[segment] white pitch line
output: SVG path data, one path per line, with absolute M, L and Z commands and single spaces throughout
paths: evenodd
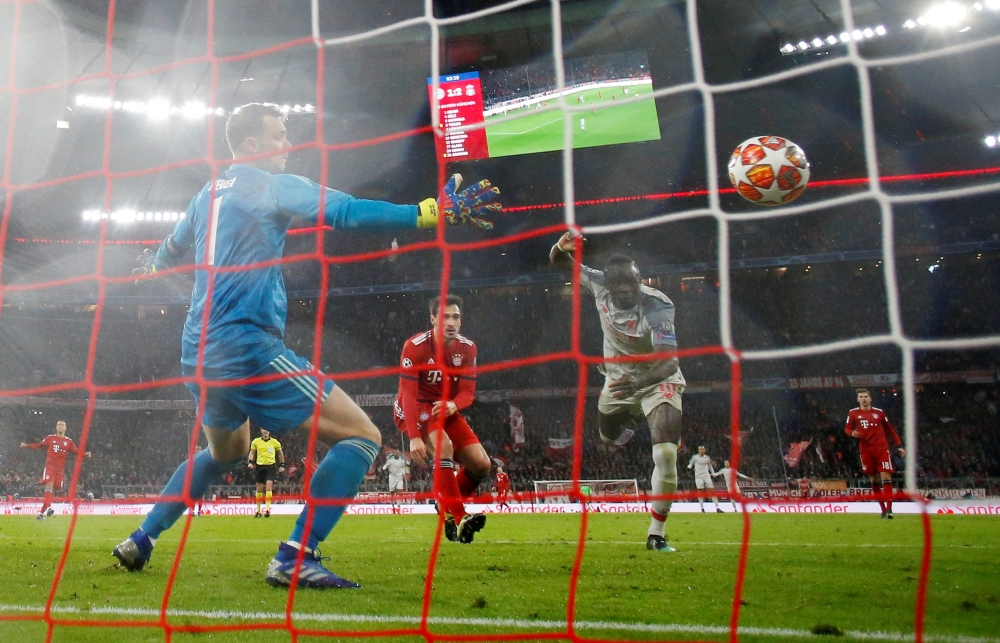
M 609 630 L 666 633 L 725 634 L 730 631 L 727 626 L 687 624 L 659 624 L 632 622 L 595 621 L 574 621 L 575 630 Z M 567 627 L 566 622 L 560 620 L 442 617 L 428 617 L 428 624 L 435 625 L 482 626 L 499 628 L 560 630 Z M 292 612 L 294 620 L 329 623 L 421 624 L 420 616 L 394 615 L 318 614 Z M 213 611 L 169 609 L 168 616 L 220 620 L 283 621 L 286 615 L 282 612 L 211 610 Z M 159 617 L 159 610 L 144 608 L 95 607 L 90 609 L 68 606 L 53 606 L 52 612 L 58 614 L 101 615 Z M 744 635 L 790 638 L 813 638 L 818 636 L 807 630 L 784 628 L 766 628 L 740 625 L 738 632 Z M 849 630 L 844 632 L 845 637 L 863 640 L 894 641 L 913 641 L 913 633 Z M 1000 643 L 998 638 L 939 635 L 925 635 L 924 640 L 930 643 Z M 14 605 L 0 604 L 0 612 L 16 612 L 42 615 L 45 609 L 40 606 Z
M 920 549 L 924 546 L 920 543 L 909 544 L 895 543 L 847 543 L 843 542 L 823 543 L 779 542 L 759 542 L 751 540 L 750 546 L 801 548 L 806 547 L 831 548 L 875 548 L 898 549 Z M 498 545 L 545 544 L 558 544 L 577 547 L 577 540 L 529 540 L 495 539 L 481 542 Z M 190 547 L 193 540 L 197 543 L 216 543 L 275 544 L 276 539 L 235 539 L 223 538 L 213 539 L 197 538 L 189 540 L 186 547 Z M 677 540 L 673 542 L 681 546 L 741 546 L 741 541 L 689 541 Z M 638 540 L 588 540 L 586 545 L 611 545 L 634 546 L 643 544 Z M 935 544 L 933 549 L 1000 549 L 1000 545 L 949 545 Z M 408 544 L 429 544 L 434 537 L 430 536 L 426 539 L 394 539 L 393 543 Z M 74 542 L 110 542 L 107 538 L 87 537 L 74 537 Z M 65 537 L 53 536 L 36 536 L 32 539 L 65 542 Z M 0 534 L 0 540 L 15 540 L 16 538 Z M 356 543 L 344 541 L 343 545 Z
M 493 136 L 506 135 L 521 135 L 541 128 L 546 126 L 563 120 L 562 115 L 559 118 L 549 121 L 543 124 L 529 129 L 522 132 L 493 132 L 489 134 Z

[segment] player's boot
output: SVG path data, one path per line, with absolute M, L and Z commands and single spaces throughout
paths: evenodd
M 311 551 L 305 553 L 298 575 L 297 586 L 303 588 L 330 589 L 361 588 L 359 584 L 340 577 L 325 568 L 322 562 L 330 557 L 321 557 L 318 549 Z M 268 567 L 265 581 L 273 587 L 290 586 L 294 577 L 296 560 L 299 550 L 283 542 L 279 546 L 279 553 L 272 560 Z
M 150 558 L 153 546 L 146 533 L 139 529 L 134 532 L 124 541 L 114 548 L 113 554 L 128 571 L 141 571 Z
M 445 519 L 444 524 L 444 535 L 449 541 L 456 542 L 459 540 L 459 530 L 452 515 L 448 514 Z
M 716 510 L 717 513 L 724 513 L 724 512 L 721 508 L 717 507 Z
M 479 531 L 485 526 L 486 518 L 484 514 L 478 513 L 476 514 L 466 514 L 462 519 L 458 527 L 458 542 L 466 544 L 473 542 L 475 533 Z
M 54 513 L 54 509 L 51 507 L 49 507 L 46 512 L 46 517 L 51 517 Z
M 256 518 L 260 518 L 262 517 L 262 513 L 258 511 L 257 510 L 254 517 Z
M 894 516 L 892 512 L 888 510 L 887 510 L 885 514 L 885 517 L 890 520 L 894 519 Z
M 45 520 L 46 516 L 44 513 L 41 513 L 36 516 L 36 520 Z
M 264 518 L 269 518 L 271 517 L 271 513 L 270 510 L 266 510 L 263 515 Z
M 677 550 L 669 545 L 664 536 L 649 534 L 647 540 L 646 547 L 648 550 L 652 550 L 670 553 Z
M 884 510 L 882 510 L 880 519 L 886 519 L 887 517 L 887 512 Z

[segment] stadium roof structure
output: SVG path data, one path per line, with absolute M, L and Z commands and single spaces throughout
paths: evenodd
M 180 109 L 194 103 L 224 114 L 153 119 L 146 112 L 118 110 L 111 117 L 108 165 L 115 175 L 110 209 L 179 212 L 211 174 L 206 158 L 225 159 L 224 115 L 235 106 L 252 101 L 318 106 L 317 79 L 322 86 L 322 112 L 290 112 L 287 126 L 293 142 L 316 143 L 316 121 L 321 118 L 325 151 L 307 145 L 290 159 L 288 170 L 319 180 L 322 153 L 329 156 L 328 184 L 362 197 L 411 203 L 432 193 L 438 177 L 433 139 L 427 132 L 368 146 L 352 145 L 430 125 L 426 80 L 430 72 L 430 28 L 420 23 L 368 38 L 326 45 L 320 78 L 308 7 L 295 1 L 219 0 L 214 3 L 212 52 L 208 52 L 208 2 L 120 2 L 116 4 L 111 71 L 118 76 L 112 99 L 105 72 L 108 4 L 107 0 L 58 0 L 21 5 L 15 78 L 9 79 L 14 3 L 0 6 L 0 88 L 11 81 L 19 93 L 10 178 L 15 185 L 48 184 L 14 191 L 3 276 L 5 283 L 22 283 L 93 271 L 93 246 L 65 247 L 56 263 L 47 249 L 11 248 L 16 239 L 95 240 L 99 226 L 80 214 L 104 207 L 107 182 L 102 172 L 107 109 L 90 109 L 75 102 L 79 95 L 149 105 L 157 100 Z M 1000 156 L 982 143 L 984 135 L 1000 132 L 1000 87 L 983 79 L 984 70 L 1000 68 L 1000 47 L 987 47 L 968 54 L 872 70 L 881 172 L 886 176 L 995 167 Z M 720 167 L 736 144 L 753 134 L 781 133 L 804 146 L 812 163 L 814 180 L 864 177 L 857 71 L 843 64 L 764 87 L 716 94 L 715 105 Z M 657 100 L 662 140 L 576 151 L 577 198 L 596 204 L 577 209 L 582 224 L 630 220 L 704 205 L 704 196 L 604 204 L 601 199 L 694 191 L 706 187 L 700 95 L 692 90 Z M 846 56 L 846 48 L 824 43 L 843 29 L 839 1 L 699 2 L 699 24 L 706 82 L 718 86 Z M 578 57 L 632 49 L 647 52 L 656 90 L 693 80 L 684 1 L 652 0 L 613 2 L 563 1 L 563 56 Z M 461 72 L 552 60 L 551 4 L 538 1 L 494 15 L 442 26 L 442 72 Z M 501 221 L 500 232 L 509 233 L 562 222 L 560 208 L 531 208 L 562 201 L 561 154 L 545 153 L 454 166 L 472 176 L 487 175 L 504 189 L 505 203 L 524 210 Z M 864 0 L 853 4 L 856 25 L 885 26 L 886 35 L 859 43 L 866 57 L 891 57 L 996 36 L 1000 31 L 1000 11 L 985 6 L 952 24 L 905 28 L 913 9 Z M 393 0 L 381 2 L 319 2 L 321 37 L 336 40 L 421 16 L 421 0 Z M 534 240 L 504 258 L 483 253 L 456 266 L 470 275 L 543 271 L 547 241 Z M 714 223 L 684 224 L 685 235 L 706 235 L 702 252 L 670 247 L 660 262 L 695 263 L 713 261 Z M 171 224 L 152 220 L 108 227 L 108 240 L 162 239 Z M 385 248 L 382 237 L 326 235 L 329 253 Z M 451 18 L 504 4 L 498 1 L 438 0 L 437 17 Z M 104 274 L 124 274 L 133 265 L 135 247 L 110 247 Z M 638 254 L 663 252 L 661 243 L 633 235 L 628 242 Z M 414 259 L 415 280 L 437 277 L 438 262 Z M 11 102 L 11 92 L 0 93 L 0 122 L 7 123 Z M 810 47 L 786 56 L 783 45 L 805 41 Z M 289 252 L 312 247 L 312 237 L 289 243 Z M 365 278 L 345 267 L 345 282 Z M 215 132 L 206 150 L 210 124 Z

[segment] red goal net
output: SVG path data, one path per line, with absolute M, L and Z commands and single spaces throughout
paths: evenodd
M 995 334 L 942 338 L 912 333 L 900 273 L 898 222 L 911 206 L 993 194 L 998 169 L 977 157 L 972 164 L 933 168 L 924 157 L 907 165 L 880 147 L 879 127 L 890 127 L 879 89 L 886 70 L 938 58 L 974 56 L 998 37 L 888 55 L 875 46 L 887 28 L 864 23 L 844 1 L 834 35 L 793 34 L 747 76 L 734 77 L 723 56 L 718 11 L 694 0 L 669 6 L 597 7 L 591 2 L 310 3 L 190 1 L 168 9 L 154 3 L 0 1 L 0 329 L 16 307 L 72 307 L 93 317 L 86 340 L 65 347 L 66 369 L 34 379 L 35 385 L 4 387 L 0 403 L 77 400 L 86 407 L 77 431 L 80 451 L 106 449 L 93 441 L 95 412 L 187 383 L 209 383 L 202 375 L 128 379 L 104 363 L 109 350 L 140 362 L 160 337 L 124 339 L 116 311 L 134 306 L 142 317 L 168 316 L 189 294 L 175 282 L 137 283 L 130 271 L 143 248 L 154 248 L 182 218 L 189 197 L 233 162 L 223 140 L 226 118 L 245 102 L 277 102 L 294 143 L 288 169 L 357 196 L 410 204 L 438 192 L 451 173 L 490 179 L 501 188 L 505 209 L 491 232 L 449 229 L 354 236 L 308 226 L 291 230 L 282 265 L 291 284 L 290 307 L 307 310 L 312 321 L 301 354 L 319 367 L 312 374 L 366 394 L 399 376 L 393 362 L 365 358 L 376 353 L 364 335 L 366 308 L 331 303 L 332 298 L 496 288 L 504 308 L 478 311 L 481 332 L 512 339 L 477 366 L 479 376 L 511 376 L 495 386 L 509 394 L 520 372 L 573 392 L 564 437 L 572 435 L 571 482 L 549 490 L 521 492 L 522 501 L 557 496 L 579 503 L 593 415 L 593 369 L 604 364 L 588 294 L 581 288 L 582 251 L 577 252 L 571 281 L 547 271 L 547 248 L 568 229 L 584 234 L 604 254 L 632 247 L 654 267 L 650 274 L 675 275 L 677 288 L 704 294 L 701 316 L 687 315 L 705 341 L 687 343 L 680 324 L 681 363 L 710 364 L 721 396 L 717 418 L 732 440 L 727 453 L 733 469 L 740 469 L 746 380 L 765 381 L 761 364 L 888 350 L 898 362 L 906 485 L 894 495 L 921 514 L 922 545 L 913 607 L 912 638 L 921 642 L 932 549 L 931 519 L 918 491 L 917 360 L 920 353 L 990 349 L 998 344 Z M 153 610 L 90 612 L 69 609 L 60 591 L 85 507 L 81 458 L 67 480 L 73 512 L 44 606 L 0 606 L 0 621 L 42 621 L 47 640 L 72 640 L 80 629 L 105 628 L 128 641 L 128 627 L 161 629 L 167 641 L 189 632 L 285 631 L 291 638 L 407 637 L 429 640 L 737 640 L 744 634 L 789 636 L 740 627 L 754 515 L 742 511 L 728 622 L 721 630 L 646 622 L 621 638 L 601 639 L 579 626 L 579 579 L 589 551 L 585 502 L 569 571 L 564 621 L 441 619 L 431 615 L 442 538 L 441 524 L 428 552 L 419 617 L 400 620 L 326 614 L 319 624 L 295 618 L 302 592 L 289 590 L 283 617 L 178 609 L 172 600 L 194 520 L 190 514 L 174 528 L 182 534 L 159 605 Z M 826 254 L 817 238 L 805 255 L 789 242 L 772 253 L 834 261 L 868 261 L 874 303 L 863 314 L 873 323 L 813 323 L 808 332 L 781 334 L 755 318 L 762 307 L 786 305 L 787 297 L 747 303 L 739 291 L 749 282 L 735 271 L 789 268 L 755 261 L 744 251 L 751 244 L 781 246 L 778 229 L 814 216 L 823 242 L 842 233 Z M 742 202 L 723 167 L 733 146 L 753 134 L 806 132 L 819 76 L 838 88 L 843 145 L 828 154 L 810 150 L 814 180 L 799 202 L 770 210 Z M 559 297 L 566 319 L 543 293 L 544 310 L 530 311 L 518 297 L 524 284 Z M 675 502 L 718 496 L 747 508 L 751 499 L 736 491 L 678 491 Z M 509 328 L 550 324 L 558 331 L 524 343 Z M 201 417 L 186 417 L 188 456 L 198 447 Z M 755 507 L 810 506 L 810 498 L 774 498 Z M 615 501 L 631 492 L 601 487 L 588 499 Z M 31 359 L 20 360 L 9 346 L 0 357 L 27 372 Z M 329 354 L 355 346 L 344 369 Z M 557 368 L 571 375 L 567 384 L 544 381 Z M 835 55 L 787 62 L 803 52 Z M 839 314 L 813 302 L 815 316 Z M 316 453 L 315 425 L 304 449 Z M 309 496 L 309 457 L 301 499 Z M 419 500 L 437 497 L 433 488 L 417 492 Z

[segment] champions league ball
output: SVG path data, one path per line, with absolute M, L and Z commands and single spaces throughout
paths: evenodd
M 740 144 L 733 152 L 728 164 L 729 178 L 734 188 L 746 199 L 759 205 L 772 206 L 786 204 L 799 197 L 805 189 L 810 175 L 809 164 L 801 148 L 789 140 L 775 136 L 752 137 Z

